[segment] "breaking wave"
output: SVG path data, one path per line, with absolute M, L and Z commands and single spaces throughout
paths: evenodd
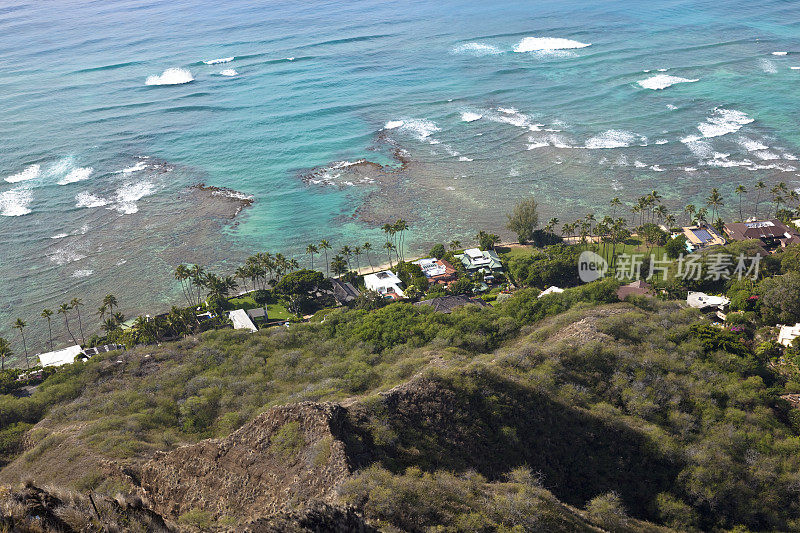
M 155 75 L 149 76 L 146 80 L 146 85 L 154 86 L 159 85 L 175 85 L 188 83 L 194 81 L 194 78 L 191 72 L 182 68 L 168 68 L 160 75 Z
M 236 70 L 231 68 L 232 69 L 226 69 L 222 70 L 219 74 L 222 76 L 229 77 L 233 77 L 238 75 L 238 73 Z
M 644 88 L 654 90 L 662 90 L 679 83 L 691 83 L 699 81 L 699 79 L 691 79 L 674 76 L 663 74 L 659 74 L 646 79 L 638 81 L 637 84 Z
M 26 181 L 34 179 L 38 177 L 41 172 L 41 168 L 39 164 L 34 164 L 29 166 L 20 172 L 12 175 L 5 178 L 5 181 L 9 183 L 14 183 Z
M 0 215 L 10 217 L 22 216 L 31 213 L 29 206 L 33 198 L 32 192 L 28 189 L 24 188 L 16 188 L 0 193 Z
M 219 64 L 226 63 L 230 62 L 234 60 L 234 56 L 223 58 L 209 60 L 205 60 L 202 62 L 208 65 L 214 65 Z
M 590 149 L 607 149 L 628 147 L 638 140 L 641 144 L 646 142 L 646 138 L 628 131 L 618 130 L 608 130 L 587 140 L 585 148 Z
M 116 202 L 111 208 L 122 214 L 132 214 L 137 213 L 139 209 L 136 202 L 145 197 L 152 194 L 155 190 L 154 184 L 148 181 L 136 183 L 127 183 L 117 190 L 116 195 Z
M 526 37 L 514 46 L 513 51 L 518 53 L 529 52 L 547 52 L 559 50 L 567 50 L 584 48 L 592 45 L 589 43 L 584 43 L 573 40 L 562 38 L 536 37 Z
M 81 192 L 75 196 L 76 203 L 75 207 L 79 208 L 83 207 L 90 208 L 101 207 L 107 205 L 109 201 L 92 194 L 88 192 Z
M 384 127 L 385 130 L 391 130 L 395 129 L 412 135 L 421 141 L 426 141 L 432 144 L 438 144 L 439 142 L 430 136 L 441 129 L 433 122 L 425 119 L 404 119 L 402 120 L 395 120 L 387 122 Z
M 461 120 L 464 122 L 473 122 L 478 120 L 482 118 L 483 116 L 482 114 L 471 112 L 462 112 L 461 115 Z
M 465 54 L 479 57 L 489 55 L 495 55 L 503 53 L 503 50 L 491 45 L 477 42 L 469 42 L 471 43 L 466 43 L 455 46 L 451 51 L 454 54 Z
M 711 116 L 706 119 L 706 122 L 702 123 L 697 127 L 703 137 L 710 138 L 721 136 L 738 131 L 745 125 L 755 121 L 745 113 L 735 110 L 729 110 L 720 108 L 716 108 Z
M 89 178 L 93 171 L 93 167 L 80 167 L 74 169 L 56 183 L 59 185 L 65 185 L 85 180 Z

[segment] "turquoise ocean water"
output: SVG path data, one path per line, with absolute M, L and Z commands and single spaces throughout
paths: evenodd
M 117 294 L 127 315 L 164 307 L 181 297 L 169 274 L 177 261 L 208 262 L 223 270 L 251 252 L 266 250 L 301 256 L 306 244 L 326 237 L 337 247 L 382 239 L 374 224 L 404 216 L 412 225 L 409 244 L 422 247 L 453 235 L 465 240 L 481 228 L 501 232 L 504 213 L 521 194 L 536 194 L 544 216 L 568 220 L 592 211 L 603 216 L 611 196 L 629 200 L 657 188 L 676 214 L 688 202 L 700 203 L 710 187 L 720 187 L 730 209 L 737 205 L 731 191 L 739 184 L 786 182 L 792 189 L 799 185 L 800 7 L 796 2 L 739 0 L 635 2 L 583 1 L 512 2 L 326 1 L 292 2 L 99 0 L 30 2 L 7 0 L 0 5 L 0 335 L 11 336 L 10 321 L 18 315 L 35 324 L 41 308 L 82 296 L 88 314 L 107 291 Z M 223 228 L 208 225 L 209 213 L 186 201 L 186 187 L 200 181 L 251 195 L 256 202 Z M 364 159 L 386 167 L 349 165 Z

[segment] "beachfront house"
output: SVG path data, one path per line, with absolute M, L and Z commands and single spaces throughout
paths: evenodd
M 443 259 L 429 258 L 419 260 L 412 263 L 419 266 L 423 273 L 430 283 L 439 283 L 445 285 L 457 280 L 457 271 L 450 263 Z
M 229 318 L 233 324 L 234 329 L 239 330 L 245 330 L 253 332 L 259 331 L 251 319 L 246 310 L 242 309 L 236 309 L 228 313 Z
M 392 271 L 388 270 L 364 276 L 364 281 L 365 287 L 369 290 L 377 292 L 386 298 L 399 299 L 406 298 L 402 288 L 403 284 L 399 277 Z
M 338 305 L 345 305 L 351 303 L 358 297 L 360 293 L 351 283 L 343 281 L 337 278 L 328 278 L 330 283 L 333 296 Z
M 683 233 L 687 240 L 686 248 L 690 252 L 711 246 L 726 244 L 726 241 L 712 226 L 703 224 L 705 225 L 682 227 Z
M 796 230 L 776 219 L 770 220 L 756 221 L 741 223 L 731 223 L 725 225 L 725 232 L 730 240 L 739 241 L 754 239 L 760 240 L 767 250 L 779 247 L 784 248 L 791 244 L 800 243 L 800 235 Z
M 63 349 L 40 354 L 38 355 L 41 367 L 48 367 L 53 366 L 55 367 L 73 363 L 78 359 L 85 359 L 89 358 L 83 353 L 82 347 L 78 345 L 74 345 Z
M 793 341 L 798 337 L 800 337 L 800 323 L 798 323 L 793 326 L 781 325 L 780 328 L 777 342 L 785 346 L 790 346 Z
M 484 274 L 484 281 L 490 283 L 494 281 L 494 275 L 503 272 L 502 264 L 498 255 L 494 250 L 487 250 L 483 251 L 477 248 L 466 249 L 462 255 L 456 256 L 461 262 L 468 273 L 473 274 L 480 272 Z

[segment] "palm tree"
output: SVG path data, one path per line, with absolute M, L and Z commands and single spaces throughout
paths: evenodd
M 325 255 L 326 273 L 329 277 L 330 273 L 329 270 L 329 266 L 327 252 L 331 247 L 331 246 L 327 240 L 323 239 L 322 239 L 319 244 L 319 248 L 322 249 Z
M 719 207 L 724 205 L 722 197 L 717 188 L 712 188 L 711 193 L 706 200 L 706 205 L 711 208 L 711 216 L 712 220 L 717 219 L 716 215 Z
M 73 298 L 70 303 L 71 307 L 77 311 L 79 323 L 79 329 L 82 339 L 82 344 L 85 344 L 85 338 L 84 333 L 82 329 L 82 324 L 80 312 L 80 307 L 84 305 L 81 299 L 77 298 Z
M 191 285 L 195 286 L 196 294 L 196 305 L 200 306 L 202 299 L 202 295 L 201 291 L 205 286 L 205 269 L 201 266 L 197 265 L 193 265 L 189 270 L 189 277 L 191 280 Z
M 759 208 L 761 191 L 766 188 L 766 184 L 762 181 L 758 181 L 756 185 L 755 186 L 756 191 L 757 189 L 756 207 L 755 214 L 755 218 L 758 219 L 758 212 Z
M 621 206 L 622 204 L 619 198 L 615 197 L 610 201 L 610 205 L 612 208 L 612 220 L 615 216 L 615 213 L 617 208 Z
M 102 302 L 104 306 L 108 307 L 109 313 L 113 313 L 113 308 L 118 306 L 118 302 L 115 296 L 109 293 L 104 297 Z
M 549 221 L 545 228 L 545 232 L 552 233 L 555 226 L 559 223 L 559 219 L 556 217 L 552 217 Z
M 313 244 L 309 244 L 306 248 L 306 253 L 310 255 L 311 263 L 311 270 L 314 270 L 314 254 L 318 252 L 318 248 Z
M 53 350 L 52 330 L 51 323 L 51 318 L 53 315 L 53 311 L 47 308 L 45 308 L 42 312 L 40 316 L 46 319 L 48 323 L 49 337 L 49 342 L 50 350 Z
M 28 358 L 28 354 L 26 345 L 26 341 L 23 330 L 27 325 L 21 318 L 17 318 L 14 324 L 13 323 L 13 328 L 18 329 L 19 332 L 22 339 L 23 346 L 26 360 L 26 367 L 29 371 L 30 367 Z
M 402 219 L 398 219 L 394 225 L 394 230 L 400 234 L 398 249 L 400 256 L 397 258 L 400 260 L 405 260 L 404 249 L 404 232 L 408 229 L 408 225 L 406 221 Z
M 360 255 L 362 254 L 362 250 L 360 246 L 355 246 L 353 250 L 353 253 L 356 258 L 357 264 L 357 271 L 360 272 Z
M 4 365 L 6 358 L 10 357 L 13 353 L 11 349 L 10 343 L 4 338 L 0 336 L 0 371 L 4 371 Z
M 395 247 L 391 242 L 387 240 L 387 241 L 383 246 L 384 249 L 387 250 L 387 256 L 389 260 L 390 264 L 390 268 L 393 268 L 392 258 L 391 256 L 391 252 Z
M 744 221 L 742 208 L 742 204 L 743 196 L 747 193 L 747 189 L 742 185 L 738 185 L 734 191 L 739 197 L 739 210 L 740 218 L 739 216 L 740 221 Z
M 684 213 L 689 216 L 688 217 L 688 223 L 691 224 L 697 211 L 696 207 L 692 204 L 688 204 L 684 209 Z
M 375 272 L 371 262 L 371 257 L 369 252 L 373 249 L 370 242 L 365 242 L 362 247 L 363 250 L 367 256 L 368 261 L 370 266 L 371 272 Z
M 187 281 L 191 276 L 189 269 L 183 264 L 179 264 L 176 268 L 174 272 L 174 278 L 180 281 L 182 289 L 184 295 L 187 299 L 189 305 L 193 305 L 193 301 L 190 295 L 190 289 L 189 285 Z
M 339 276 L 346 273 L 348 270 L 348 266 L 345 260 L 342 256 L 337 254 L 332 259 L 331 263 L 331 267 L 335 275 Z
M 461 242 L 458 240 L 454 240 L 450 242 L 449 246 L 451 251 L 455 251 L 461 248 Z
M 63 314 L 65 321 L 65 325 L 68 332 L 74 343 L 77 345 L 77 341 L 71 331 L 69 327 L 68 320 L 68 314 L 71 309 L 70 304 L 64 303 L 59 306 L 58 312 Z
M 246 266 L 239 266 L 234 273 L 235 277 L 241 279 L 245 290 L 246 292 L 248 288 L 246 284 L 246 280 L 251 277 L 251 269 Z M 255 291 L 255 285 L 254 288 Z
M 346 245 L 342 247 L 343 248 L 339 251 L 339 255 L 343 256 L 346 259 L 348 271 L 352 270 L 350 263 L 350 257 L 353 253 L 351 249 L 348 245 Z
M 118 323 L 112 318 L 107 318 L 101 326 L 101 329 L 106 332 L 107 335 L 119 327 Z

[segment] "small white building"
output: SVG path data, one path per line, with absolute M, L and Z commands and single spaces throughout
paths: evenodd
M 552 294 L 563 293 L 564 291 L 565 290 L 556 286 L 552 286 L 547 289 L 543 291 L 539 294 L 537 298 L 541 298 L 548 295 Z
M 446 269 L 445 265 L 435 258 L 427 258 L 418 260 L 412 263 L 419 266 L 426 278 L 430 278 L 443 275 L 446 273 Z
M 691 307 L 699 309 L 703 309 L 716 308 L 721 310 L 731 302 L 728 298 L 720 296 L 711 296 L 701 292 L 689 292 L 687 296 L 687 304 Z
M 369 290 L 377 292 L 384 296 L 404 299 L 405 295 L 402 289 L 402 280 L 393 272 L 388 270 L 364 276 L 365 287 Z
M 780 328 L 777 342 L 785 346 L 789 346 L 797 337 L 800 337 L 800 323 L 798 323 L 793 326 L 781 325 Z
M 250 318 L 247 312 L 243 309 L 236 309 L 228 313 L 228 316 L 232 322 L 234 329 L 244 329 L 253 332 L 257 332 L 258 329 Z
M 60 350 L 44 353 L 38 355 L 40 363 L 42 367 L 57 366 L 74 363 L 77 356 L 84 355 L 81 346 L 75 345 Z

